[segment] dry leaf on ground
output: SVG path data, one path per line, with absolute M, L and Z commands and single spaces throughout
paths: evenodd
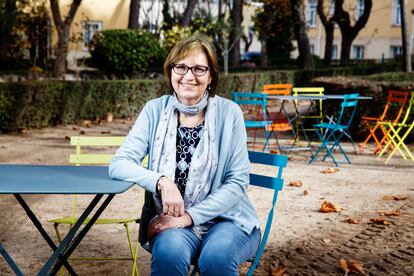
M 331 173 L 335 173 L 339 171 L 339 169 L 337 168 L 331 167 L 329 167 L 325 169 L 320 172 L 326 174 Z
M 291 161 L 297 159 L 293 156 L 288 156 L 288 160 Z
M 304 190 L 303 195 L 305 196 L 309 194 L 310 193 L 306 190 Z
M 407 199 L 407 196 L 405 195 L 385 195 L 383 198 L 383 200 L 403 200 Z
M 286 272 L 286 268 L 282 266 L 278 266 L 278 267 L 269 271 L 269 276 L 287 276 L 288 274 Z
M 85 120 L 84 119 L 83 124 L 85 127 L 90 128 L 92 123 L 90 120 Z
M 353 272 L 362 273 L 360 274 L 365 274 L 364 270 L 364 266 L 362 262 L 358 260 L 356 260 L 350 259 L 348 262 L 348 266 L 351 271 Z
M 270 153 L 275 154 L 279 154 L 279 151 L 277 150 L 272 149 L 271 148 Z
M 343 220 L 342 221 L 342 222 L 346 222 L 352 224 L 358 224 L 362 221 L 357 219 L 352 218 L 348 218 Z
M 384 211 L 379 211 L 380 216 L 399 216 L 401 215 L 401 211 L 399 210 L 396 210 L 392 211 L 388 211 L 390 212 Z
M 287 185 L 291 186 L 296 187 L 302 187 L 303 183 L 302 181 L 292 181 Z
M 345 259 L 341 258 L 339 261 L 340 266 L 343 272 L 348 273 L 350 272 L 350 270 L 348 266 L 348 264 Z
M 107 130 L 109 131 L 101 131 L 101 134 L 111 134 L 111 130 Z
M 108 112 L 107 114 L 107 118 L 106 121 L 109 122 L 113 122 L 113 114 Z
M 86 134 L 84 130 L 81 130 L 80 133 L 81 135 L 85 135 Z
M 343 209 L 339 207 L 332 203 L 327 201 L 323 201 L 323 203 L 322 203 L 319 211 L 323 213 L 335 212 L 339 212 Z
M 378 218 L 371 218 L 370 221 L 376 224 L 387 225 L 388 225 L 391 223 L 389 222 L 384 218 L 380 217 Z
M 73 126 L 72 129 L 72 130 L 76 131 L 81 129 L 77 126 Z

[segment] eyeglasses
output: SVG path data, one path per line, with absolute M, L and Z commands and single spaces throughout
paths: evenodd
M 183 64 L 171 64 L 171 66 L 174 72 L 179 75 L 185 75 L 190 69 L 194 76 L 199 77 L 205 75 L 209 68 L 208 66 L 204 66 L 198 65 L 191 67 L 187 66 Z

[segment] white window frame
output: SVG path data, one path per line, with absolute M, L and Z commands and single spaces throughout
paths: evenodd
M 333 46 L 332 44 L 332 49 L 331 58 L 334 59 L 338 59 L 338 47 L 335 43 Z
M 103 28 L 103 22 L 101 21 L 87 20 L 89 21 L 84 21 L 82 22 L 83 32 L 83 42 L 84 50 L 88 51 L 88 45 L 91 40 L 92 40 L 95 33 L 102 30 Z
M 363 14 L 365 9 L 365 5 L 363 4 L 365 4 L 364 0 L 357 0 L 356 16 L 356 20 L 358 20 Z
M 365 50 L 365 47 L 362 45 L 353 45 L 353 58 L 356 59 L 360 60 L 364 59 L 365 53 L 364 54 Z
M 312 28 L 316 27 L 317 15 L 317 1 L 315 0 L 308 0 L 307 13 L 307 26 Z
M 395 26 L 401 26 L 401 7 L 399 1 L 400 0 L 393 0 L 392 5 L 392 25 Z

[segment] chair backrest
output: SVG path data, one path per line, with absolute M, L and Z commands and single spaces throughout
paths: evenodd
M 350 125 L 356 112 L 356 109 L 358 101 L 359 93 L 353 93 L 355 94 L 350 94 L 344 95 L 344 98 L 342 103 L 341 104 L 341 109 L 340 113 L 338 117 L 337 124 L 343 125 L 349 128 Z M 348 122 L 344 122 L 345 118 L 346 115 L 347 121 Z
M 234 91 L 236 92 L 232 92 L 232 97 L 234 102 L 238 104 L 243 106 L 244 105 L 249 106 L 256 114 L 256 119 L 267 121 L 267 114 L 266 110 L 267 106 L 267 95 L 265 94 L 253 92 L 238 92 Z
M 409 92 L 403 91 L 393 90 L 389 90 L 387 93 L 387 100 L 383 112 L 379 118 L 381 120 L 387 120 L 391 121 L 395 123 L 398 122 L 403 112 L 406 103 L 407 103 L 409 95 Z M 396 116 L 392 118 L 395 114 Z
M 405 113 L 404 117 L 400 123 L 401 124 L 403 125 L 406 124 L 410 117 L 414 119 L 414 114 L 411 113 L 414 113 L 414 108 L 413 110 L 414 102 L 414 90 L 413 92 L 412 90 L 410 99 L 408 101 L 408 106 L 405 112 Z M 413 121 L 414 123 L 414 120 Z
M 260 260 L 262 254 L 266 245 L 272 224 L 273 219 L 274 215 L 274 210 L 277 199 L 278 193 L 283 187 L 284 179 L 283 181 L 282 175 L 283 169 L 287 166 L 288 158 L 287 156 L 258 152 L 249 151 L 249 158 L 251 163 L 262 164 L 277 167 L 276 171 L 276 175 L 272 177 L 250 173 L 250 185 L 273 190 L 273 196 L 271 208 L 269 210 L 267 218 L 266 224 L 257 253 L 253 262 L 247 274 L 248 275 L 252 275 L 254 271 Z
M 296 96 L 301 96 L 305 95 L 310 96 L 323 96 L 324 94 L 325 88 L 323 87 L 294 87 L 293 90 L 293 95 Z M 321 98 L 319 101 L 319 115 L 322 119 L 323 115 L 323 108 L 322 110 L 323 105 L 323 101 Z
M 292 84 L 265 84 L 263 87 L 262 93 L 268 94 L 271 95 L 290 95 L 292 90 L 293 86 Z

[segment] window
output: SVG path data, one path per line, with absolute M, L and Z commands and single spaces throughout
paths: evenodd
M 356 59 L 364 59 L 364 46 L 360 45 L 354 45 L 353 48 L 353 58 Z
M 329 3 L 329 16 L 333 16 L 335 11 L 335 0 L 331 0 Z
M 395 26 L 401 26 L 401 8 L 399 0 L 393 0 L 392 17 L 392 24 Z
M 307 23 L 308 27 L 316 27 L 317 9 L 317 1 L 315 0 L 309 0 L 308 2 L 307 19 Z
M 357 2 L 356 17 L 357 21 L 363 14 L 365 9 L 364 0 L 358 0 Z
M 390 49 L 390 57 L 392 58 L 396 58 L 402 55 L 402 46 L 391 46 Z
M 101 21 L 84 21 L 83 24 L 83 39 L 84 47 L 87 48 L 89 43 L 92 39 L 95 33 L 101 30 L 102 30 L 103 25 Z
M 338 49 L 337 45 L 333 45 L 332 50 L 332 56 L 331 54 L 332 59 L 337 59 L 338 57 Z

